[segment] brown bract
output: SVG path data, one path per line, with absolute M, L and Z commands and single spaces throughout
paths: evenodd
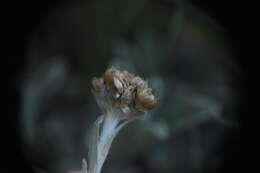
M 158 100 L 158 97 L 156 97 L 152 89 L 148 87 L 148 83 L 140 77 L 128 72 L 124 70 L 119 70 L 113 67 L 108 69 L 107 69 L 105 73 L 99 78 L 93 78 L 92 84 L 97 101 L 101 107 L 107 111 L 112 109 L 118 112 L 118 111 L 126 115 L 133 115 L 142 113 L 146 110 L 151 109 L 155 106 Z

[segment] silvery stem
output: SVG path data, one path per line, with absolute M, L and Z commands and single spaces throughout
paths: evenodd
M 100 116 L 94 124 L 93 130 L 91 134 L 91 136 L 89 148 L 89 164 L 90 162 L 88 173 L 100 173 L 103 165 L 107 156 L 113 140 L 123 126 L 124 126 L 134 119 L 126 119 L 122 120 L 120 119 L 121 115 L 106 114 L 108 115 L 104 115 Z

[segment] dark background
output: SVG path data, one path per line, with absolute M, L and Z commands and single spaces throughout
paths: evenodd
M 25 158 L 22 152 L 20 144 L 20 137 L 17 132 L 19 124 L 17 124 L 19 108 L 19 99 L 20 95 L 19 90 L 15 87 L 13 77 L 20 73 L 24 67 L 25 57 L 25 46 L 27 42 L 28 34 L 40 23 L 38 23 L 47 12 L 60 3 L 68 3 L 65 1 L 40 1 L 15 1 L 9 2 L 1 7 L 7 11 L 4 16 L 4 30 L 3 34 L 6 54 L 4 59 L 7 59 L 7 67 L 5 71 L 7 77 L 9 81 L 8 86 L 8 98 L 6 102 L 7 104 L 8 113 L 1 116 L 2 120 L 1 123 L 3 127 L 3 133 L 2 142 L 5 146 L 1 148 L 4 154 L 2 157 L 5 162 L 2 162 L 4 171 L 2 172 L 33 172 Z M 227 29 L 236 48 L 240 51 L 236 57 L 236 60 L 242 68 L 244 75 L 248 65 L 248 59 L 245 58 L 245 51 L 248 50 L 244 41 L 246 37 L 244 31 L 246 24 L 241 22 L 246 18 L 244 13 L 248 10 L 245 4 L 235 1 L 190 1 L 195 5 L 201 9 Z M 239 132 L 235 134 L 227 135 L 223 149 L 226 153 L 225 157 L 226 163 L 222 170 L 215 171 L 217 172 L 232 172 L 246 170 L 247 166 L 246 163 L 249 153 L 245 152 L 249 141 L 245 137 L 246 135 L 245 124 L 248 120 L 247 117 L 247 101 L 246 88 L 247 80 L 246 75 L 241 77 L 240 85 L 242 84 L 240 90 L 244 93 L 239 106 L 240 110 L 238 112 L 240 113 L 239 120 L 243 125 Z M 161 3 L 171 6 L 172 4 L 170 0 L 157 0 Z M 6 67 L 3 62 L 2 66 Z

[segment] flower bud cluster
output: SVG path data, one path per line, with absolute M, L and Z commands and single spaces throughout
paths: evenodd
M 112 67 L 107 70 L 100 78 L 95 78 L 92 80 L 93 92 L 96 98 L 98 104 L 101 108 L 105 114 L 110 113 L 121 115 L 126 118 L 143 114 L 147 110 L 152 109 L 156 104 L 158 100 L 154 93 L 152 89 L 148 87 L 148 83 L 140 77 L 128 72 L 124 70 L 122 71 Z

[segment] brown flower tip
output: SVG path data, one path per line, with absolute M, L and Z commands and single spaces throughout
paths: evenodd
M 140 77 L 126 71 L 122 71 L 112 67 L 110 68 L 103 74 L 101 78 L 93 78 L 92 83 L 93 88 L 93 92 L 99 105 L 103 110 L 107 111 L 111 111 L 119 113 L 126 115 L 135 115 L 142 114 L 146 110 L 151 109 L 157 104 L 158 98 L 154 93 L 152 89 L 148 87 L 148 83 Z
M 103 87 L 104 81 L 102 78 L 93 78 L 92 82 L 92 86 L 93 86 L 95 90 L 99 90 Z

